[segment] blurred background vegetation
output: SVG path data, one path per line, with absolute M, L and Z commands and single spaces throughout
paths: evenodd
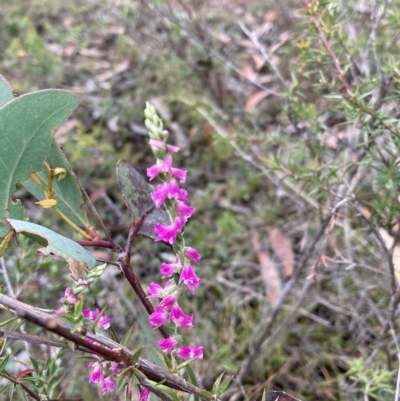
M 288 392 L 303 400 L 393 400 L 399 363 L 396 267 L 399 211 L 399 94 L 400 0 L 343 1 L 215 0 L 71 0 L 17 0 L 0 5 L 0 70 L 19 94 L 47 88 L 63 88 L 80 95 L 86 100 L 55 135 L 117 242 L 125 240 L 130 222 L 116 183 L 115 164 L 124 158 L 143 174 L 153 161 L 143 120 L 144 103 L 149 100 L 157 109 L 171 135 L 171 141 L 182 149 L 174 164 L 188 170 L 187 189 L 196 212 L 186 230 L 187 243 L 197 248 L 203 257 L 198 273 L 203 281 L 195 297 L 186 298 L 184 308 L 195 315 L 195 329 L 189 334 L 196 343 L 204 345 L 205 360 L 194 365 L 200 381 L 207 390 L 222 371 L 237 377 L 224 396 L 229 400 L 254 399 L 264 388 Z M 41 308 L 58 308 L 58 300 L 70 281 L 66 267 L 60 262 L 38 256 L 33 245 L 22 238 L 1 263 L 1 272 L 19 299 Z M 110 265 L 92 293 L 113 319 L 113 327 L 119 339 L 135 323 L 132 348 L 156 342 L 145 313 L 116 266 Z M 57 397 L 91 399 L 122 399 L 104 395 L 94 385 L 88 385 L 87 364 L 70 352 L 67 358 L 59 359 Z M 158 265 L 174 256 L 166 247 L 142 237 L 135 241 L 132 263 L 144 286 L 159 279 Z M 31 219 L 66 235 L 74 235 L 51 212 L 40 210 L 20 187 L 15 195 L 22 198 Z M 3 350 L 13 355 L 15 373 L 30 366 L 29 355 L 44 363 L 52 350 L 37 351 L 14 341 Z M 115 263 L 112 253 L 95 249 L 97 259 Z M 144 356 L 155 361 L 149 345 Z M 24 330 L 38 333 L 38 329 L 25 324 Z

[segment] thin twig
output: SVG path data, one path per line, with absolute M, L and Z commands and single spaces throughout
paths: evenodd
M 3 257 L 0 258 L 0 263 L 1 269 L 6 286 L 9 293 L 13 298 L 16 298 L 16 295 L 13 289 L 10 281 L 9 278 L 6 265 Z

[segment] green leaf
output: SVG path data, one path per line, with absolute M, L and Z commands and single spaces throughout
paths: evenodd
M 38 251 L 45 256 L 54 255 L 61 257 L 67 262 L 72 276 L 76 279 L 84 277 L 88 269 L 92 269 L 96 265 L 96 260 L 93 255 L 76 242 L 40 225 L 24 221 L 9 219 L 8 221 L 11 228 L 17 232 L 21 232 L 25 234 L 38 236 L 41 237 L 47 241 L 47 246 L 44 248 L 39 248 Z
M 125 334 L 122 339 L 120 343 L 123 346 L 127 346 L 127 342 L 128 342 L 131 335 L 134 327 L 136 326 L 134 325 L 133 324 L 130 328 Z
M 81 101 L 79 97 L 68 92 L 60 90 L 45 90 L 23 95 L 7 103 L 0 108 L 0 138 L 1 142 L 0 151 L 0 221 L 9 218 L 23 220 L 23 205 L 18 201 L 14 203 L 11 199 L 17 183 L 29 180 L 31 174 L 41 169 L 53 140 L 54 133 L 57 129 Z M 2 223 L 0 229 L 0 236 L 5 236 L 8 228 Z
M 221 375 L 217 378 L 212 387 L 212 392 L 215 394 L 217 394 L 220 386 L 221 381 L 225 373 L 224 371 L 222 374 L 221 372 Z
M 136 223 L 142 216 L 146 216 L 142 225 L 139 230 L 139 233 L 153 239 L 157 237 L 154 230 L 156 224 L 169 225 L 170 221 L 168 214 L 165 210 L 155 207 L 150 195 L 152 191 L 151 187 L 139 172 L 138 172 L 124 160 L 120 160 L 117 165 L 117 178 L 119 187 L 126 205 L 130 214 L 133 223 Z
M 4 106 L 7 103 L 14 99 L 14 95 L 13 90 L 11 86 L 7 80 L 0 73 L 0 107 Z
M 7 357 L 3 358 L 3 359 L 0 363 L 0 372 L 4 370 L 7 364 L 9 359 L 9 354 Z
M 37 363 L 34 359 L 30 357 L 30 360 L 32 364 L 32 366 L 35 370 L 36 373 L 38 377 L 40 376 L 40 372 L 39 367 Z
M 6 392 L 8 389 L 10 385 L 11 384 L 7 385 L 6 385 L 2 387 L 0 387 L 0 395 Z
M 27 398 L 25 394 L 20 385 L 18 385 L 17 384 L 16 389 L 21 401 L 27 401 Z
M 134 366 L 136 364 L 141 355 L 144 348 L 145 347 L 142 347 L 140 348 L 136 351 L 134 353 L 132 357 L 131 358 L 131 362 Z
M 120 373 L 118 378 L 116 394 L 120 394 L 127 383 L 127 381 L 132 375 L 133 374 L 131 370 L 127 369 L 125 371 Z
M 75 176 L 71 169 L 68 161 L 65 155 L 57 144 L 53 140 L 45 161 L 53 168 L 61 167 L 65 169 L 67 173 L 66 177 L 59 181 L 56 175 L 54 179 L 53 184 L 54 197 L 57 201 L 57 208 L 72 221 L 75 225 L 86 227 L 89 225 L 86 213 L 81 209 L 83 202 L 82 195 Z M 43 190 L 31 180 L 21 184 L 40 201 L 46 199 Z M 47 188 L 48 170 L 44 164 L 41 170 L 35 174 L 39 179 L 45 188 Z
M 195 374 L 190 364 L 186 366 L 186 371 L 189 377 L 190 381 L 193 385 L 198 386 L 197 379 Z M 196 395 L 194 395 L 194 401 L 199 401 L 199 397 Z
M 172 363 L 168 356 L 160 352 L 152 346 L 153 351 L 156 355 L 159 360 L 160 360 L 170 371 L 173 367 Z
M 10 386 L 9 391 L 9 400 L 11 401 L 15 399 L 13 398 L 15 386 L 13 382 Z
M 234 376 L 231 376 L 223 383 L 222 384 L 219 388 L 218 391 L 218 396 L 220 396 L 226 389 L 232 380 L 233 380 Z

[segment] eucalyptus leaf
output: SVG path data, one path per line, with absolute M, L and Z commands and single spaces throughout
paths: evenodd
M 95 257 L 89 252 L 76 242 L 40 225 L 21 220 L 8 219 L 8 222 L 11 228 L 18 232 L 30 235 L 38 236 L 47 241 L 47 246 L 38 249 L 38 251 L 45 256 L 54 255 L 61 257 L 67 262 L 72 276 L 76 279 L 84 277 L 88 269 L 95 267 L 96 261 Z
M 12 100 L 0 107 L 0 138 L 1 142 L 0 151 L 0 222 L 0 237 L 7 235 L 8 229 L 4 221 L 6 218 L 23 219 L 24 214 L 23 207 L 20 201 L 13 202 L 11 198 L 18 183 L 29 180 L 31 174 L 41 169 L 51 145 L 53 141 L 54 133 L 80 102 L 82 98 L 62 90 L 44 90 L 23 95 Z

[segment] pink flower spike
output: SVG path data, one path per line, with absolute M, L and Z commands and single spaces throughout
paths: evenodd
M 167 322 L 168 318 L 168 312 L 161 307 L 160 308 L 159 306 L 155 308 L 153 313 L 149 316 L 149 321 L 151 325 L 152 325 L 154 330 L 157 329 Z
M 177 344 L 179 342 L 173 337 L 169 337 L 169 338 L 162 340 L 158 341 L 158 344 L 160 348 L 166 355 L 170 354 Z
M 190 264 L 186 264 L 183 268 L 179 279 L 179 283 L 184 282 L 184 283 L 188 288 L 190 292 L 194 294 L 194 289 L 198 287 L 200 283 L 201 280 L 197 277 L 191 265 Z
M 190 346 L 186 346 L 178 349 L 177 354 L 179 358 L 186 360 L 194 358 L 199 359 L 203 359 L 203 347 Z
M 201 256 L 197 251 L 195 248 L 190 247 L 186 247 L 185 250 L 185 256 L 186 256 L 191 259 L 194 263 L 198 265 L 201 258 Z
M 102 394 L 105 395 L 108 391 L 112 391 L 116 389 L 116 384 L 108 377 L 104 379 L 103 382 Z
M 142 387 L 140 394 L 140 396 L 139 401 L 147 401 L 149 397 L 150 392 L 151 391 L 146 388 L 147 387 Z
M 104 328 L 102 329 L 106 330 L 110 327 L 111 319 L 111 318 L 106 315 L 102 315 L 97 323 L 97 326 L 100 328 Z
M 177 298 L 178 298 L 176 294 L 170 294 L 161 301 L 159 305 L 162 308 L 167 311 L 169 311 L 176 302 Z
M 186 178 L 187 172 L 186 170 L 182 170 L 178 168 L 171 168 L 170 172 L 172 176 L 176 178 L 182 182 L 182 183 L 185 182 Z
M 177 261 L 179 261 L 178 257 L 177 260 L 176 259 L 175 263 L 162 263 L 160 267 L 160 271 L 162 275 L 161 279 L 162 278 L 166 278 L 169 277 L 174 274 L 177 273 L 177 267 L 176 269 L 177 263 Z
M 162 293 L 163 289 L 162 286 L 157 283 L 151 282 L 153 283 L 150 283 L 147 289 L 150 294 L 147 298 L 162 298 Z
M 178 147 L 173 145 L 167 144 L 168 151 L 172 153 L 175 153 L 179 151 L 181 149 Z
M 99 313 L 99 310 L 97 308 L 94 310 L 93 311 L 89 308 L 86 309 L 82 311 L 82 315 L 86 318 L 92 320 L 96 320 L 97 317 Z
M 191 315 L 185 315 L 184 311 L 179 307 L 180 306 L 176 304 L 174 305 L 173 305 L 171 310 L 169 320 L 174 322 L 176 325 L 178 327 L 193 328 L 193 316 Z
M 93 366 L 95 367 L 89 379 L 89 383 L 103 382 L 103 368 L 101 363 L 99 362 L 92 362 L 87 366 Z
M 154 232 L 159 235 L 155 241 L 162 241 L 172 244 L 170 245 L 175 245 L 176 239 L 178 232 L 177 232 L 175 224 L 164 226 L 158 223 L 155 227 Z

